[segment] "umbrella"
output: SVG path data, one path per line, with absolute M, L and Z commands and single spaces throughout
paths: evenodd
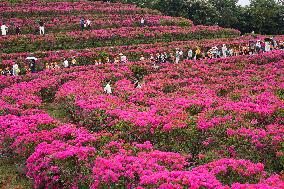
M 35 57 L 27 57 L 26 60 L 37 60 L 37 58 Z

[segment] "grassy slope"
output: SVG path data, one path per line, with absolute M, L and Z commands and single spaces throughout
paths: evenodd
M 11 158 L 4 157 L 0 156 L 0 188 L 3 189 L 31 189 L 31 181 L 23 175 L 19 173 L 19 172 L 16 167 L 16 161 Z

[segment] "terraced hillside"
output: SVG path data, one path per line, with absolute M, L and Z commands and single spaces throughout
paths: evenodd
M 139 189 L 148 188 L 176 189 L 181 188 L 220 188 L 224 189 L 261 188 L 283 189 L 284 185 L 283 177 L 284 159 L 284 67 L 283 36 L 273 36 L 278 45 L 272 45 L 267 52 L 234 51 L 229 58 L 225 56 L 214 58 L 203 55 L 196 56 L 199 50 L 206 52 L 214 46 L 236 49 L 245 44 L 250 48 L 250 44 L 268 40 L 268 36 L 254 35 L 240 36 L 240 31 L 214 26 L 194 26 L 191 20 L 160 15 L 158 11 L 140 8 L 133 5 L 95 1 L 54 1 L 48 0 L 35 1 L 23 0 L 18 3 L 1 2 L 0 10 L 1 16 L 0 23 L 8 25 L 8 35 L 0 36 L 1 58 L 0 68 L 6 70 L 17 63 L 21 71 L 18 76 L 0 76 L 0 187 L 5 188 L 93 188 L 135 188 Z M 174 53 L 178 48 L 183 50 L 194 49 L 195 58 L 182 58 L 177 62 Z M 63 62 L 64 59 L 77 61 L 72 66 L 50 69 L 47 65 L 56 62 Z M 30 74 L 28 56 L 37 57 L 35 73 Z M 170 56 L 163 61 L 152 59 L 153 54 L 165 53 Z M 81 18 L 92 20 L 91 27 L 80 28 Z M 40 35 L 38 29 L 40 20 L 45 23 L 45 35 Z M 127 61 L 111 61 L 122 54 L 126 55 Z M 20 26 L 20 34 L 16 34 L 16 26 Z M 146 20 L 145 25 L 140 24 L 142 18 Z M 105 86 L 111 87 L 111 93 Z

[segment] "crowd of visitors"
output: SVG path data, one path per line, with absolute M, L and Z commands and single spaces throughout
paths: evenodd
M 258 40 L 255 42 L 252 41 L 248 43 L 239 45 L 232 45 L 228 46 L 224 44 L 221 46 L 214 46 L 210 48 L 203 48 L 197 47 L 193 49 L 190 48 L 184 51 L 180 48 L 176 48 L 175 52 L 169 52 L 171 53 L 166 52 L 151 54 L 150 55 L 149 59 L 151 63 L 156 64 L 168 62 L 175 63 L 179 63 L 180 61 L 185 59 L 190 60 L 200 60 L 204 59 L 223 58 L 234 56 L 245 55 L 252 55 L 279 49 L 284 49 L 284 41 L 277 41 L 273 38 L 268 38 L 264 40 Z M 148 60 L 142 54 L 140 60 L 141 61 Z
M 146 54 L 148 55 L 141 54 L 139 61 L 151 64 L 155 67 L 162 63 L 166 63 L 167 62 L 177 64 L 184 60 L 202 60 L 218 58 L 224 58 L 233 56 L 246 55 L 253 55 L 261 53 L 280 49 L 284 49 L 284 41 L 277 41 L 273 38 L 262 40 L 252 41 L 246 44 L 228 46 L 224 44 L 221 46 L 214 46 L 210 48 L 203 48 L 197 47 L 193 49 L 186 49 L 176 48 L 175 51 L 169 52 L 158 52 L 155 54 Z M 19 66 L 15 61 L 11 67 L 11 65 L 5 66 L 0 67 L 0 71 L 1 75 L 10 76 L 16 76 L 20 74 L 22 75 L 28 73 L 35 73 L 37 65 L 36 58 L 31 56 L 27 65 L 23 66 Z M 78 65 L 75 55 L 69 59 L 65 58 L 60 62 L 57 61 L 45 64 L 45 69 L 50 70 L 56 69 L 65 68 Z M 100 65 L 106 63 L 122 64 L 126 64 L 128 60 L 127 56 L 123 53 L 119 53 L 116 57 L 106 57 L 94 60 L 93 65 Z

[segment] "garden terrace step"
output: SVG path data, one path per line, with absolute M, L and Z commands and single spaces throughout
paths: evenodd
M 140 55 L 143 54 L 147 58 L 149 57 L 150 53 L 155 54 L 158 52 L 174 52 L 177 47 L 181 48 L 186 55 L 186 52 L 189 48 L 194 50 L 198 46 L 204 51 L 208 50 L 214 46 L 221 46 L 222 44 L 226 44 L 228 48 L 237 47 L 243 44 L 247 44 L 251 41 L 262 40 L 268 36 L 257 36 L 257 38 L 254 36 L 244 36 L 242 37 L 230 38 L 208 39 L 199 40 L 183 41 L 175 41 L 167 43 L 142 44 L 127 46 L 101 47 L 96 48 L 80 49 L 65 50 L 53 51 L 40 51 L 34 52 L 34 56 L 39 57 L 39 62 L 43 65 L 54 61 L 61 62 L 63 57 L 68 58 L 75 56 L 79 65 L 92 64 L 94 60 L 99 58 L 104 59 L 104 56 L 116 57 L 115 56 L 122 52 L 127 56 L 130 61 L 136 61 L 140 59 Z M 21 53 L 9 53 L 11 54 L 2 53 L 0 57 L 3 60 L 2 63 L 7 63 L 11 60 L 16 60 L 17 64 L 26 63 L 25 58 L 31 54 L 27 52 Z M 273 36 L 278 41 L 284 40 L 284 36 Z
M 0 48 L 2 48 L 3 53 L 26 52 L 32 52 L 40 50 L 42 51 L 64 49 L 80 49 L 96 47 L 110 46 L 129 45 L 145 43 L 165 42 L 209 38 L 215 38 L 234 37 L 238 36 L 241 32 L 231 29 L 227 29 L 214 26 L 215 27 L 203 26 L 188 27 L 166 26 L 161 26 L 157 27 L 151 27 L 135 28 L 125 27 L 117 29 L 111 29 L 97 30 L 78 32 L 61 33 L 44 35 L 45 36 L 34 35 L 4 36 L 0 42 Z
M 70 31 L 82 30 L 79 24 L 81 17 L 91 20 L 91 29 L 104 29 L 109 28 L 132 27 L 139 27 L 140 23 L 141 15 L 139 14 L 92 14 L 83 14 L 76 16 L 68 16 L 62 15 L 58 17 L 39 17 L 23 18 L 25 19 L 18 18 L 4 19 L 6 24 L 9 28 L 9 35 L 15 34 L 14 29 L 15 26 L 20 26 L 20 34 L 34 34 L 34 33 L 38 34 L 39 20 L 45 23 L 45 33 L 72 32 Z M 156 15 L 146 14 L 142 17 L 146 20 L 148 26 L 186 26 L 188 27 L 193 25 L 192 21 L 188 20 L 188 19 Z M 1 24 L 1 18 L 0 21 Z
M 27 18 L 37 16 L 39 17 L 44 16 L 48 16 L 53 17 L 61 15 L 78 15 L 88 13 L 106 13 L 129 14 L 157 14 L 161 15 L 161 13 L 157 11 L 143 8 L 139 8 L 134 5 L 130 4 L 112 3 L 92 2 L 88 2 L 82 1 L 84 2 L 73 2 L 57 3 L 35 4 L 27 4 L 19 6 L 0 6 L 0 12 L 4 18 Z

